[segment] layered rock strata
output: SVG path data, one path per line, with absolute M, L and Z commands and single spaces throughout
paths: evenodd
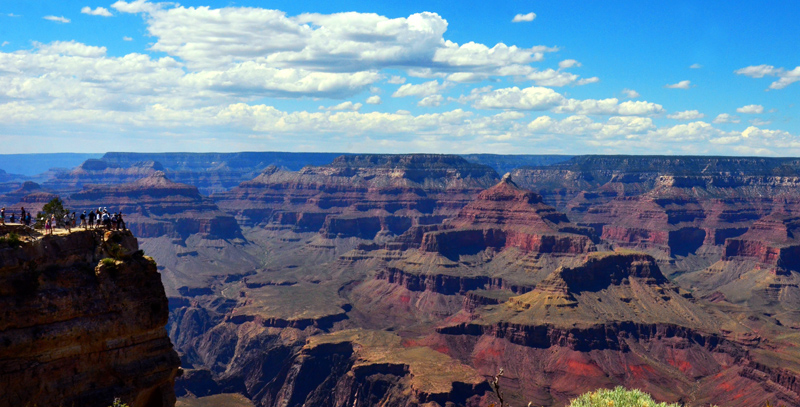
M 492 185 L 498 177 L 491 168 L 468 162 L 458 156 L 418 155 L 388 156 L 383 155 L 366 155 L 362 156 L 341 156 L 328 165 L 316 167 L 306 167 L 297 172 L 284 171 L 276 167 L 269 167 L 261 175 L 225 193 L 215 194 L 214 198 L 222 209 L 235 215 L 242 225 L 267 225 L 290 228 L 302 232 L 321 232 L 326 238 L 341 238 L 354 237 L 369 239 L 400 235 L 413 226 L 439 223 L 448 216 L 452 216 L 481 190 Z
M 0 406 L 59 405 L 108 406 L 116 397 L 133 407 L 171 407 L 175 404 L 174 381 L 178 373 L 179 361 L 165 330 L 168 314 L 167 299 L 154 261 L 139 251 L 136 239 L 128 232 L 109 232 L 81 231 L 66 235 L 47 236 L 17 244 L 0 243 L 0 386 Z
M 67 202 L 72 209 L 79 212 L 105 207 L 111 212 L 121 211 L 129 229 L 137 236 L 144 238 L 166 236 L 184 239 L 193 234 L 201 234 L 216 238 L 234 238 L 241 237 L 241 232 L 235 220 L 219 210 L 213 201 L 200 195 L 196 187 L 171 181 L 159 170 L 146 177 L 130 183 L 111 185 L 86 185 L 82 191 L 71 195 Z

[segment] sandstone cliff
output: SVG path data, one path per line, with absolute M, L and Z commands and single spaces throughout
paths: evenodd
M 139 251 L 136 239 L 128 232 L 110 232 L 80 231 L 67 235 L 24 237 L 20 244 L 0 243 L 0 395 L 0 406 L 69 405 L 106 407 L 117 397 L 133 407 L 171 407 L 175 404 L 174 381 L 178 373 L 179 361 L 165 330 L 168 314 L 167 300 L 154 261 Z M 17 231 L 24 235 L 23 231 L 4 227 L 1 232 Z

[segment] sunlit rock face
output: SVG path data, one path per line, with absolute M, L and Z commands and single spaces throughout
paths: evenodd
M 128 232 L 111 232 L 79 231 L 70 234 L 40 237 L 31 241 L 27 237 L 17 246 L 0 245 L 0 380 L 1 406 L 57 405 L 108 406 L 116 397 L 134 407 L 172 407 L 175 402 L 174 383 L 180 363 L 165 330 L 168 314 L 167 300 L 155 262 L 139 251 L 136 239 Z

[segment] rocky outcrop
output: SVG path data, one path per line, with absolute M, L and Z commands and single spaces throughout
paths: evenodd
M 114 185 L 94 185 L 86 186 L 83 191 L 71 195 L 67 202 L 72 209 L 79 212 L 105 207 L 111 212 L 121 211 L 128 227 L 138 236 L 146 238 L 164 236 L 184 239 L 190 235 L 201 234 L 209 237 L 226 239 L 241 237 L 241 231 L 235 219 L 219 210 L 210 199 L 202 197 L 196 187 L 170 181 L 162 171 L 156 171 L 149 176 L 130 183 Z
M 26 212 L 34 214 L 40 212 L 45 205 L 53 199 L 60 197 L 44 189 L 38 184 L 31 181 L 26 181 L 19 189 L 0 196 L 0 204 L 6 207 L 7 214 L 13 211 L 19 214 L 20 208 L 25 208 Z
M 800 223 L 800 219 L 796 216 L 774 214 L 756 221 L 742 236 L 725 240 L 723 260 L 730 261 L 740 257 L 754 259 L 759 262 L 774 268 L 777 273 L 786 273 L 790 271 L 800 271 Z
M 525 252 L 578 254 L 595 250 L 593 242 L 591 229 L 571 224 L 564 214 L 543 203 L 541 196 L 517 187 L 508 173 L 498 184 L 480 193 L 475 200 L 464 207 L 456 217 L 447 221 L 445 230 L 426 233 L 423 237 L 420 250 L 430 252 L 438 252 L 448 256 L 453 256 L 462 253 L 476 253 L 488 248 L 500 250 L 509 247 L 517 248 Z
M 174 381 L 178 373 L 179 361 L 165 330 L 168 315 L 167 300 L 154 261 L 143 255 L 130 232 L 112 232 L 81 231 L 66 235 L 49 236 L 11 246 L 0 242 L 0 386 L 0 406 L 51 405 L 108 406 L 116 397 L 134 407 L 174 406 Z
M 44 187 L 60 194 L 67 195 L 81 191 L 85 185 L 114 185 L 134 182 L 139 179 L 146 177 L 157 171 L 163 171 L 163 167 L 159 162 L 151 161 L 143 161 L 124 166 L 101 159 L 89 159 L 79 166 L 69 171 L 55 173 L 53 177 L 44 183 Z
M 358 237 L 364 239 L 400 235 L 413 226 L 441 222 L 445 217 L 453 215 L 481 190 L 493 184 L 498 177 L 492 169 L 485 166 L 470 163 L 457 156 L 421 155 L 365 155 L 341 156 L 328 165 L 304 168 L 297 172 L 285 171 L 273 166 L 266 169 L 257 177 L 225 193 L 214 194 L 214 198 L 223 210 L 235 214 L 240 223 L 247 226 L 258 225 L 271 225 L 275 227 L 287 227 L 300 232 L 320 232 L 328 238 Z
M 356 330 L 310 338 L 300 352 L 292 358 L 271 384 L 259 394 L 258 398 L 262 405 L 283 405 L 290 406 L 313 405 L 347 406 L 356 405 L 394 405 L 417 406 L 428 403 L 479 406 L 491 389 L 486 381 L 472 369 L 442 354 L 425 347 L 403 347 L 399 337 L 383 332 Z

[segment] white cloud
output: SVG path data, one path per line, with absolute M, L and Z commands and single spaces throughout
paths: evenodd
M 634 99 L 639 97 L 640 95 L 637 91 L 630 89 L 626 89 L 628 88 L 624 89 L 623 89 L 621 93 L 625 95 L 627 98 Z
M 750 66 L 734 71 L 737 75 L 743 75 L 754 78 L 762 78 L 765 76 L 774 76 L 780 79 L 770 84 L 769 89 L 776 90 L 782 89 L 796 82 L 800 81 L 800 66 L 797 67 L 791 70 L 787 70 L 783 68 L 776 68 L 770 65 L 760 65 L 756 66 Z
M 365 103 L 374 105 L 378 105 L 382 103 L 381 97 L 377 95 L 373 95 L 366 99 Z
M 360 103 L 354 103 L 350 101 L 346 101 L 336 105 L 328 107 L 320 106 L 320 110 L 337 111 L 358 111 L 364 106 Z
M 197 87 L 239 95 L 291 97 L 308 96 L 339 98 L 351 96 L 367 88 L 382 78 L 374 72 L 337 73 L 316 72 L 293 68 L 279 69 L 255 62 L 243 62 L 225 70 L 209 70 L 187 74 L 184 80 Z
M 665 85 L 665 88 L 676 89 L 689 89 L 691 86 L 691 82 L 688 80 L 684 80 L 679 82 L 678 83 Z
M 575 84 L 580 86 L 599 82 L 601 80 L 597 77 L 592 77 L 588 78 L 585 78 L 578 80 Z
M 611 115 L 634 116 L 647 116 L 659 114 L 665 112 L 662 105 L 645 101 L 627 101 L 620 103 L 617 98 L 608 98 L 610 99 L 596 100 L 592 99 L 582 100 L 570 99 L 560 106 L 552 110 L 557 113 L 574 113 L 582 115 Z
M 505 109 L 528 110 L 548 110 L 564 103 L 566 100 L 562 95 L 549 88 L 532 86 L 527 88 L 519 89 L 518 87 L 497 89 L 482 95 L 476 101 L 473 106 L 479 109 Z
M 8 41 L 3 41 L 3 42 L 0 46 L 0 47 L 4 47 L 10 44 L 10 42 Z
M 763 113 L 764 109 L 764 107 L 760 105 L 757 105 L 753 104 L 751 105 L 747 105 L 736 109 L 737 113 L 748 114 L 759 114 Z
M 123 38 L 123 42 L 124 41 L 128 42 L 133 41 L 133 38 L 126 36 L 124 36 Z
M 525 14 L 516 14 L 512 20 L 513 23 L 524 22 L 529 22 L 533 21 L 536 17 L 536 14 L 532 12 Z
M 81 13 L 95 16 L 112 17 L 113 15 L 109 10 L 103 7 L 98 7 L 94 10 L 90 7 L 86 6 L 81 9 Z
M 757 66 L 750 66 L 736 70 L 733 72 L 739 75 L 743 75 L 754 78 L 762 78 L 768 75 L 773 76 L 780 72 L 780 69 L 775 69 L 775 66 L 765 65 L 759 65 Z
M 693 64 L 688 67 L 691 69 L 699 69 L 703 68 L 703 65 L 696 63 Z
M 424 98 L 417 103 L 418 106 L 423 107 L 437 107 L 441 105 L 444 100 L 443 95 L 431 95 Z
M 771 124 L 772 122 L 773 121 L 765 120 L 764 120 L 756 118 L 749 121 L 753 126 L 766 126 Z
M 632 117 L 610 117 L 605 123 L 595 122 L 585 115 L 574 115 L 559 121 L 547 116 L 541 116 L 533 120 L 527 125 L 527 129 L 533 133 L 592 137 L 598 139 L 607 139 L 619 137 L 625 137 L 643 133 L 655 129 L 655 126 L 650 118 Z
M 393 93 L 392 97 L 400 97 L 415 96 L 422 97 L 437 94 L 450 87 L 450 84 L 446 82 L 440 83 L 435 80 L 419 84 L 403 84 L 398 90 Z
M 111 5 L 111 7 L 118 11 L 125 13 L 154 13 L 162 8 L 162 3 L 151 3 L 145 0 L 136 0 L 132 2 L 128 2 L 120 0 Z
M 488 79 L 489 75 L 480 73 L 470 72 L 457 72 L 447 76 L 445 80 L 452 82 L 464 83 L 475 82 L 479 82 Z
M 403 84 L 406 82 L 406 78 L 401 76 L 392 75 L 388 81 L 387 79 L 387 83 L 392 84 Z
M 559 63 L 559 68 L 564 69 L 566 69 L 574 67 L 580 67 L 581 63 L 573 59 L 568 59 L 560 62 Z
M 118 1 L 111 6 L 121 12 L 147 14 L 145 21 L 148 31 L 156 40 L 151 49 L 180 59 L 191 69 L 218 69 L 225 65 L 248 61 L 259 61 L 277 68 L 300 68 L 313 71 L 342 72 L 370 71 L 391 68 L 404 69 L 410 74 L 420 74 L 426 77 L 443 77 L 457 71 L 499 75 L 499 69 L 510 65 L 527 64 L 541 60 L 545 53 L 558 50 L 542 46 L 522 48 L 501 43 L 491 46 L 470 42 L 461 45 L 442 38 L 449 23 L 436 13 L 422 12 L 403 18 L 389 18 L 375 14 L 353 12 L 329 14 L 308 13 L 290 17 L 284 11 L 245 7 L 185 7 L 139 0 L 134 2 Z
M 43 18 L 43 19 L 60 23 L 69 23 L 72 21 L 71 20 L 62 16 L 57 16 L 49 15 L 44 17 Z
M 678 120 L 697 120 L 701 119 L 705 117 L 705 115 L 696 110 L 685 110 L 687 111 L 676 112 L 672 114 L 667 115 L 667 118 Z
M 717 124 L 728 123 L 740 123 L 740 118 L 736 116 L 725 113 L 722 113 L 717 116 L 713 121 L 713 123 Z
M 612 98 L 600 100 L 589 99 L 583 100 L 569 99 L 549 88 L 534 86 L 522 89 L 517 87 L 509 88 L 503 88 L 491 91 L 473 94 L 459 98 L 460 102 L 474 101 L 473 107 L 480 109 L 546 110 L 551 110 L 555 113 L 569 113 L 581 115 L 611 115 L 634 116 L 646 116 L 659 114 L 665 112 L 662 105 L 644 101 L 628 101 L 620 103 L 617 98 Z

